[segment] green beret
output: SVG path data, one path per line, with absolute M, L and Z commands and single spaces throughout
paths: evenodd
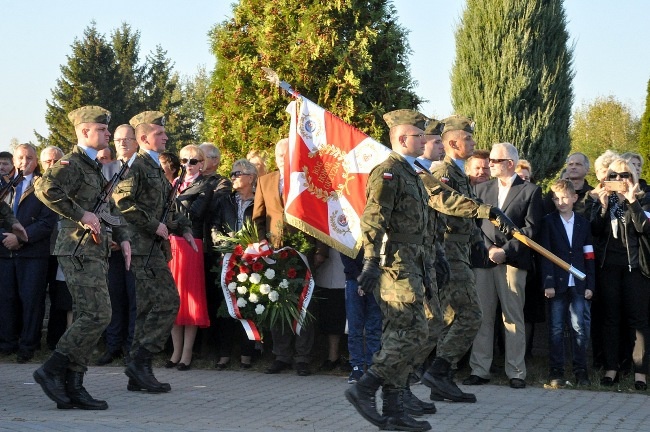
M 107 110 L 99 106 L 85 106 L 68 113 L 68 118 L 74 126 L 76 126 L 82 123 L 99 123 L 108 125 L 112 114 Z
M 129 124 L 134 128 L 141 124 L 153 124 L 161 126 L 165 126 L 166 121 L 164 113 L 157 111 L 145 111 L 136 115 L 130 119 Z
M 442 134 L 442 130 L 443 124 L 441 121 L 434 119 L 429 119 L 429 122 L 423 132 L 427 135 L 440 135 Z
M 429 119 L 418 111 L 407 109 L 394 110 L 383 115 L 384 120 L 390 128 L 400 125 L 412 125 L 424 130 L 428 123 Z
M 443 124 L 441 131 L 442 133 L 451 131 L 460 130 L 470 133 L 474 133 L 475 123 L 471 118 L 457 115 L 453 115 L 441 121 Z

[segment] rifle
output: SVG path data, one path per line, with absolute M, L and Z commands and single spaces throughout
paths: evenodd
M 24 178 L 23 171 L 19 169 L 17 171 L 17 175 L 12 180 L 7 182 L 6 186 L 1 189 L 0 192 L 0 201 L 4 201 L 4 200 L 12 189 L 16 187 L 19 183 L 23 181 Z
M 184 181 L 187 169 L 185 165 L 181 165 L 181 171 L 179 176 L 174 183 L 167 197 L 165 206 L 159 222 L 165 224 L 169 214 L 176 201 L 176 196 L 181 185 Z M 152 244 L 144 265 L 145 272 L 153 278 L 153 270 L 149 266 L 149 262 L 156 245 L 160 245 L 162 239 L 160 236 L 156 236 Z
M 120 218 L 116 216 L 111 215 L 108 206 L 109 201 L 116 186 L 124 177 L 135 159 L 137 153 L 134 153 L 132 157 L 126 162 L 123 161 L 120 171 L 114 174 L 101 191 L 97 199 L 92 211 L 99 219 L 104 221 L 108 226 L 120 226 Z M 90 233 L 95 244 L 100 244 L 101 238 L 99 234 L 92 233 L 90 229 L 86 228 L 80 238 L 75 248 L 71 257 L 74 264 L 76 259 L 80 265 L 79 270 L 83 270 L 83 264 L 77 255 L 88 235 Z

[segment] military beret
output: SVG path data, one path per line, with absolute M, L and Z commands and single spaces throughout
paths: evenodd
M 165 126 L 166 121 L 164 113 L 157 111 L 145 111 L 138 114 L 131 118 L 129 122 L 131 126 L 135 128 L 141 124 L 153 124 L 161 126 Z
M 460 130 L 471 133 L 473 133 L 475 126 L 475 122 L 470 118 L 463 116 L 458 115 L 454 115 L 440 121 L 444 124 L 443 125 L 441 131 L 442 133 L 451 131 Z
M 425 135 L 441 135 L 442 131 L 443 124 L 441 121 L 434 119 L 429 119 L 429 123 L 427 125 L 424 130 Z
M 428 123 L 429 119 L 418 111 L 407 109 L 399 109 L 384 114 L 383 117 L 389 128 L 391 128 L 400 125 L 412 125 L 424 130 Z
M 68 118 L 74 126 L 76 126 L 82 123 L 94 123 L 109 124 L 111 117 L 111 113 L 107 110 L 99 106 L 84 106 L 68 113 Z

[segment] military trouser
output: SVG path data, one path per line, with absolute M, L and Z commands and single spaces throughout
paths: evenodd
M 414 361 L 414 365 L 417 367 L 425 362 L 427 358 L 434 349 L 439 341 L 440 334 L 444 326 L 443 318 L 441 310 L 439 295 L 439 291 L 434 276 L 432 291 L 426 300 L 425 298 L 425 315 L 427 320 L 428 334 L 427 338 L 421 342 L 420 350 L 416 354 Z
M 73 309 L 75 313 L 75 318 L 72 324 L 66 331 L 58 342 L 56 350 L 69 358 L 70 362 L 69 369 L 78 372 L 85 372 L 89 361 L 89 357 L 95 348 L 100 336 L 111 320 L 111 307 L 106 278 L 108 266 L 106 258 L 87 256 L 82 260 L 83 268 L 71 261 L 70 256 L 58 256 L 58 262 L 62 269 L 73 300 Z
M 132 257 L 131 268 L 135 278 L 136 303 L 137 309 L 133 342 L 130 356 L 134 357 L 140 347 L 152 353 L 157 353 L 163 350 L 176 318 L 180 303 L 178 292 L 174 282 L 173 277 L 161 250 L 155 249 L 148 263 L 148 270 L 144 267 L 147 257 L 138 255 Z
M 440 302 L 444 323 L 438 342 L 437 355 L 452 364 L 457 363 L 470 348 L 481 324 L 482 315 L 476 288 L 474 272 L 467 263 L 461 260 L 449 260 L 451 271 L 451 279 L 445 286 L 440 289 Z
M 421 350 L 422 341 L 427 338 L 428 330 L 423 304 L 424 298 L 421 274 L 390 271 L 384 271 L 380 278 L 379 289 L 375 291 L 375 296 L 380 307 L 383 327 L 380 350 L 373 355 L 373 364 L 370 369 L 376 375 L 384 379 L 384 384 L 398 388 L 404 388 L 407 378 L 413 367 L 416 354 Z

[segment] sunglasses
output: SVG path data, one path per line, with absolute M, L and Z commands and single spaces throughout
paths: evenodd
M 251 175 L 248 173 L 246 173 L 242 171 L 233 171 L 235 172 L 231 172 L 230 175 L 231 178 L 238 178 L 242 176 L 243 175 Z
M 621 172 L 619 173 L 615 172 L 611 172 L 608 177 L 610 180 L 614 180 L 618 177 L 622 179 L 627 179 L 631 178 L 631 173 L 629 172 Z
M 421 133 L 417 134 L 406 134 L 401 136 L 408 137 L 415 137 L 424 138 L 425 134 L 424 133 Z
M 494 159 L 490 158 L 489 160 L 489 164 L 490 163 L 496 164 L 508 161 L 510 161 L 513 159 Z
M 193 158 L 189 159 L 185 158 L 183 158 L 180 160 L 182 164 L 186 164 L 189 163 L 189 165 L 193 166 L 204 160 L 201 160 Z

